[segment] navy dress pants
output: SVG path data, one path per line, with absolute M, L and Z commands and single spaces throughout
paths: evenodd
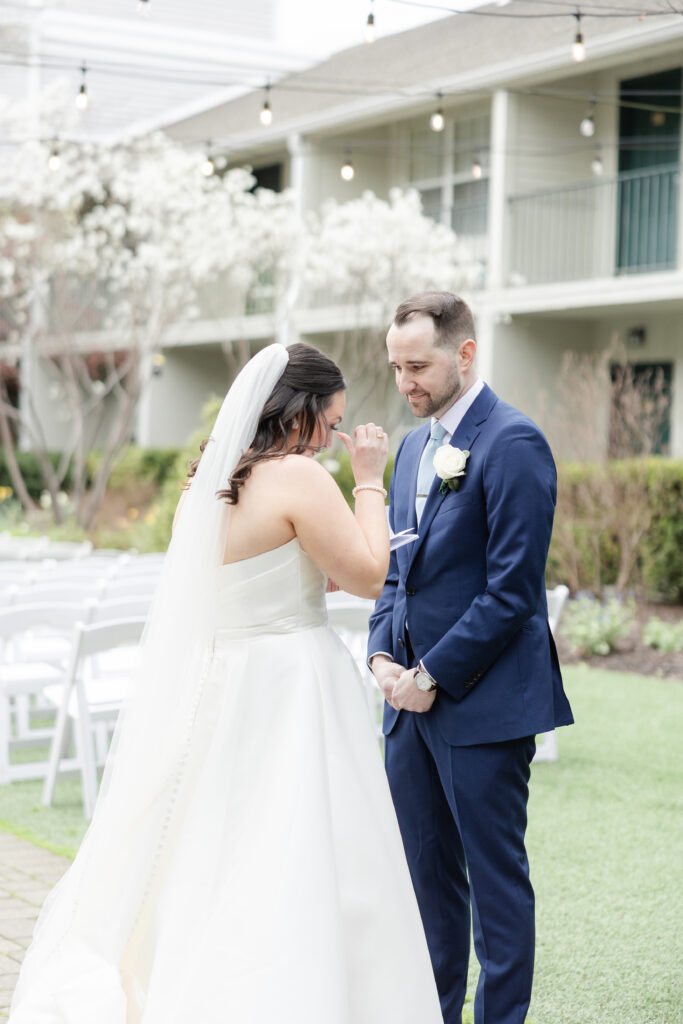
M 481 969 L 475 999 L 475 1024 L 523 1024 L 531 996 L 534 956 L 534 898 L 524 841 L 527 819 L 528 782 L 535 745 L 534 736 L 499 743 L 460 747 L 448 746 L 426 715 L 403 711 L 386 741 L 386 769 L 435 974 L 445 1024 L 461 1024 L 466 987 L 472 924 L 475 950 Z

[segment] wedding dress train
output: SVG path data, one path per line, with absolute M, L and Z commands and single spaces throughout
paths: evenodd
M 195 709 L 194 735 L 154 874 L 141 899 L 134 884 L 117 898 L 138 900 L 135 924 L 120 962 L 110 963 L 77 936 L 65 940 L 48 968 L 31 977 L 29 952 L 28 975 L 10 1019 L 11 1024 L 299 1024 L 439 1024 L 442 1018 L 421 921 L 362 684 L 350 654 L 326 622 L 323 575 L 294 539 L 279 548 L 220 568 L 218 623 L 213 651 Z

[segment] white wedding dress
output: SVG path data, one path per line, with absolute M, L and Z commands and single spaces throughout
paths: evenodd
M 433 1024 L 443 1022 L 425 939 L 363 685 L 350 654 L 326 622 L 325 577 L 294 539 L 279 548 L 220 568 L 216 640 L 196 710 L 194 737 L 163 848 L 120 963 L 105 963 L 97 949 L 68 939 L 47 969 L 22 993 L 10 1024 Z

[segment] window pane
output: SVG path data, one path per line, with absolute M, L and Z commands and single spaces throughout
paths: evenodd
M 442 190 L 438 188 L 421 190 L 421 194 L 423 210 L 424 215 L 437 221 L 441 221 L 442 209 Z

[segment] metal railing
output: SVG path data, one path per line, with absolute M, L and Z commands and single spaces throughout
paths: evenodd
M 551 283 L 675 269 L 678 263 L 680 167 L 676 165 L 619 174 L 614 178 L 516 196 L 508 198 L 508 284 L 513 285 Z

